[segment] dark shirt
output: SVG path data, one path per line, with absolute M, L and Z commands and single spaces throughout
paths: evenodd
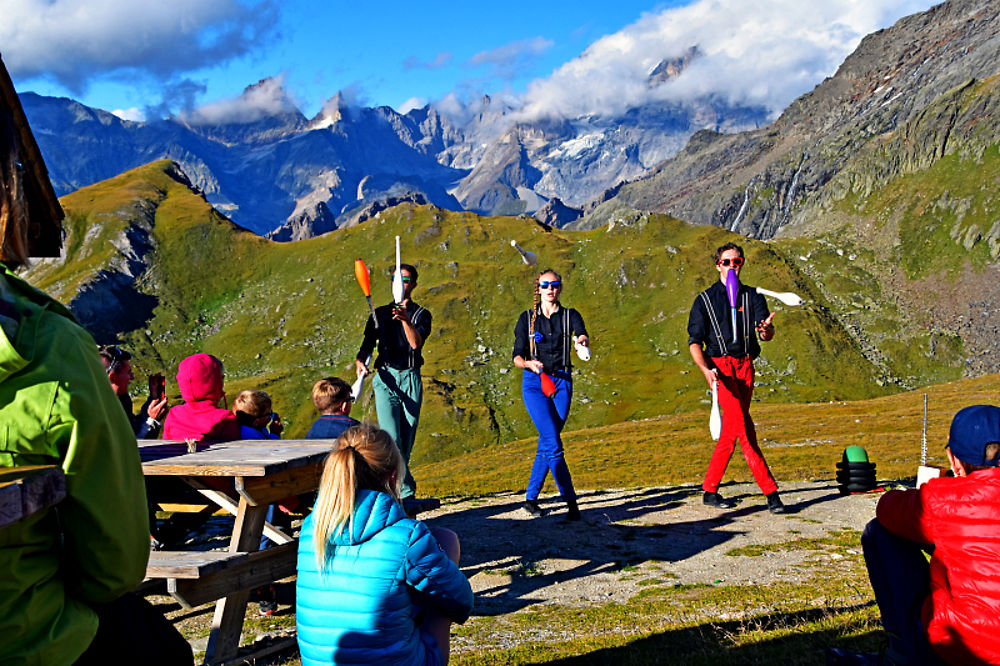
M 571 339 L 567 350 L 564 335 L 565 310 L 561 307 L 549 319 L 540 313 L 536 316 L 534 328 L 536 341 L 536 355 L 532 358 L 529 338 L 530 310 L 521 313 L 515 328 L 514 357 L 519 356 L 526 360 L 541 360 L 546 373 L 562 370 L 570 373 L 572 366 L 570 359 L 573 347 Z M 570 334 L 588 336 L 582 317 L 574 308 L 568 308 Z
M 137 415 L 132 415 L 132 404 L 131 399 L 127 396 L 117 396 L 125 412 L 128 417 L 134 433 L 137 439 L 154 439 L 158 437 L 163 424 L 153 425 L 148 422 L 148 408 L 153 399 L 147 398 L 146 403 L 142 407 Z
M 363 341 L 356 358 L 364 363 L 371 356 L 377 341 L 378 355 L 374 367 L 378 368 L 386 366 L 399 370 L 410 368 L 418 368 L 424 363 L 420 349 L 411 349 L 401 322 L 392 319 L 393 303 L 376 308 L 375 313 L 379 326 L 377 330 L 371 317 L 367 318 Z M 406 309 L 410 314 L 411 322 L 421 336 L 422 344 L 426 341 L 431 331 L 432 318 L 431 313 L 411 300 L 407 304 Z
M 320 416 L 307 433 L 305 439 L 334 439 L 338 437 L 350 427 L 361 424 L 360 422 L 348 416 L 340 414 L 326 414 Z
M 689 316 L 688 331 L 689 335 L 688 344 L 704 345 L 704 354 L 709 357 L 719 357 L 724 356 L 757 358 L 761 350 L 755 329 L 758 324 L 768 317 L 769 312 L 765 298 L 756 292 L 755 288 L 740 284 L 737 300 L 737 333 L 735 343 L 733 339 L 731 308 L 725 285 L 721 281 L 717 281 L 702 293 L 708 296 L 723 338 L 721 341 L 713 326 L 701 295 L 696 297 Z

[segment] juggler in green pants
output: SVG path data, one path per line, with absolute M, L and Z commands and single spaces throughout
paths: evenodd
M 416 484 L 409 470 L 409 462 L 415 438 L 422 401 L 422 380 L 419 369 L 415 368 L 399 370 L 384 366 L 379 369 L 372 383 L 379 427 L 391 435 L 401 452 L 406 465 L 406 471 L 401 493 L 402 499 L 415 496 Z

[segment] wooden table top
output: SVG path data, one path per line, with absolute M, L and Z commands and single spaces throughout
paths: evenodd
M 293 468 L 321 464 L 332 448 L 334 440 L 314 440 L 240 440 L 216 443 L 198 443 L 196 452 L 188 452 L 188 445 L 185 441 L 143 440 L 138 441 L 144 476 L 235 476 L 262 477 Z

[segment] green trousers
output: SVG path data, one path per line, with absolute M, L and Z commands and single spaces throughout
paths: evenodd
M 409 470 L 409 462 L 416 434 L 422 401 L 422 380 L 419 369 L 398 370 L 382 366 L 378 371 L 372 383 L 375 399 L 379 427 L 390 434 L 399 448 L 406 464 L 406 473 L 403 482 L 401 496 L 407 498 L 415 496 L 416 484 Z

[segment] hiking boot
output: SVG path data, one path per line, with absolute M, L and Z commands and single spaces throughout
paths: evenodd
M 577 504 L 576 500 L 567 500 L 568 509 L 566 519 L 570 521 L 577 521 L 581 520 L 581 514 Z
M 773 514 L 782 514 L 787 512 L 787 509 L 781 500 L 777 491 L 775 491 L 770 494 L 766 495 L 768 510 Z
M 546 511 L 540 507 L 537 500 L 525 500 L 522 507 L 533 517 L 541 517 L 545 515 Z
M 709 506 L 721 509 L 730 509 L 735 507 L 735 504 L 730 500 L 725 499 L 717 492 L 709 492 L 705 491 L 703 497 L 703 504 Z
M 879 666 L 886 663 L 881 655 L 877 653 L 866 653 L 858 652 L 837 648 L 827 648 L 825 652 L 825 661 L 827 666 Z

